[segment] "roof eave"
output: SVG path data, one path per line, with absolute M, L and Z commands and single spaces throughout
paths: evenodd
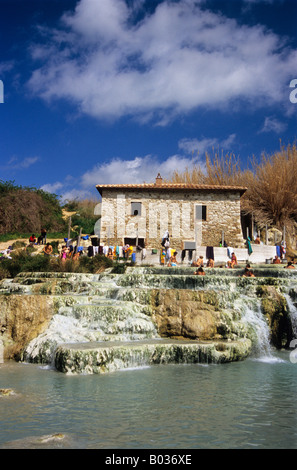
M 173 185 L 175 184 L 169 185 L 164 184 L 160 185 L 152 184 L 143 185 L 145 184 L 133 185 L 96 185 L 96 188 L 102 197 L 103 190 L 121 191 L 126 190 L 126 191 L 141 190 L 156 190 L 171 191 L 175 190 L 184 191 L 220 191 L 218 192 L 226 191 L 239 192 L 241 196 L 246 192 L 248 188 L 244 187 L 233 186 L 207 185 Z

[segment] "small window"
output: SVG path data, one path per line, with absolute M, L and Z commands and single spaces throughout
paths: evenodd
M 141 202 L 132 202 L 131 205 L 131 215 L 134 216 L 140 216 L 141 214 Z
M 201 221 L 206 221 L 207 219 L 207 206 L 205 205 L 196 205 L 196 220 Z

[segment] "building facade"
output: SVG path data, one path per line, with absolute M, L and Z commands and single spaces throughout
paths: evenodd
M 241 225 L 240 206 L 240 198 L 247 189 L 242 187 L 164 183 L 160 175 L 158 175 L 154 184 L 98 185 L 96 187 L 102 198 L 101 207 L 101 218 L 99 222 L 99 232 L 100 244 L 106 245 L 121 246 L 127 243 L 157 250 L 165 233 L 169 232 L 171 247 L 178 250 L 185 249 L 196 249 L 200 246 L 219 246 L 223 238 L 232 247 L 244 247 L 244 242 Z

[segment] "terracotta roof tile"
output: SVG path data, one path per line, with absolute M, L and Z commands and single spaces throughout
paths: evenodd
M 143 190 L 192 190 L 222 191 L 238 191 L 242 194 L 248 189 L 242 186 L 220 185 L 191 184 L 181 183 L 164 183 L 160 184 L 152 183 L 144 183 L 142 184 L 112 184 L 100 185 L 102 184 L 95 185 L 98 191 L 102 196 L 102 192 L 104 189 L 111 190 L 132 190 L 136 189 Z

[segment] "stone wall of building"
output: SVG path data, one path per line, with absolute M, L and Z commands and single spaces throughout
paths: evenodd
M 183 249 L 182 242 L 187 241 L 196 241 L 197 246 L 218 246 L 222 238 L 222 231 L 225 239 L 229 245 L 236 247 L 242 247 L 244 243 L 241 226 L 240 215 L 240 193 L 233 191 L 218 191 L 162 190 L 128 190 L 121 193 L 106 189 L 103 193 L 101 211 L 101 231 L 100 235 L 101 243 L 112 245 L 123 245 L 125 238 L 135 238 L 144 239 L 146 248 L 160 248 L 160 242 L 165 231 L 169 231 L 172 248 L 179 250 Z M 131 202 L 140 204 L 140 214 L 133 215 Z M 202 206 L 206 206 L 206 212 L 202 210 Z M 204 220 L 197 220 L 197 213 L 199 218 Z M 134 208 L 138 204 L 133 204 Z

